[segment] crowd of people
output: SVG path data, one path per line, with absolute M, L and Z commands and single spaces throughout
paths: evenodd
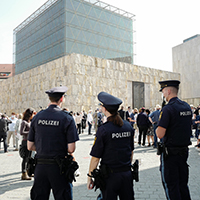
M 161 109 L 161 105 L 157 104 L 154 109 L 145 109 L 144 107 L 140 108 L 135 108 L 131 109 L 129 105 L 125 111 L 123 106 L 117 111 L 122 119 L 128 121 L 134 129 L 134 135 L 135 143 L 138 143 L 138 145 L 144 147 L 146 146 L 156 148 L 157 146 L 157 142 L 156 129 L 158 125 L 159 117 Z M 1 118 L 0 121 L 1 142 L 2 142 L 4 147 L 4 152 L 7 153 L 10 145 L 10 140 L 12 137 L 12 147 L 14 147 L 14 151 L 19 151 L 19 146 L 23 140 L 23 129 L 21 129 L 21 124 L 23 120 L 24 114 L 20 113 L 16 114 L 12 111 L 10 118 L 5 114 L 0 113 Z M 73 118 L 75 122 L 78 134 L 84 134 L 87 127 L 87 134 L 92 135 L 91 131 L 93 126 L 95 134 L 99 126 L 106 122 L 106 116 L 102 113 L 101 108 L 96 108 L 96 111 L 89 110 L 88 113 L 84 111 L 76 112 L 71 111 L 67 108 L 63 108 L 64 111 L 69 113 Z M 192 127 L 193 131 L 191 137 L 195 137 L 197 140 L 196 149 L 200 152 L 200 105 L 195 108 L 193 105 L 190 105 L 193 113 L 192 123 Z M 35 110 L 33 116 L 36 114 Z M 0 142 L 0 148 L 1 144 Z
M 156 148 L 157 144 L 157 137 L 155 131 L 158 125 L 159 116 L 160 114 L 161 106 L 157 104 L 155 108 L 155 110 L 147 109 L 146 109 L 143 107 L 138 109 L 138 108 L 131 109 L 130 105 L 127 109 L 127 111 L 124 111 L 124 107 L 122 105 L 121 108 L 118 112 L 122 119 L 126 120 L 130 123 L 134 130 L 135 134 L 134 133 L 135 140 L 138 144 L 140 146 L 142 145 L 143 147 L 148 146 L 148 147 L 153 146 L 151 147 Z M 146 137 L 147 139 L 147 146 L 146 143 Z
M 192 121 L 192 125 L 193 133 L 191 137 L 195 137 L 197 140 L 197 144 L 195 146 L 198 151 L 200 151 L 200 104 L 196 107 L 195 107 L 191 104 L 190 106 L 193 114 Z

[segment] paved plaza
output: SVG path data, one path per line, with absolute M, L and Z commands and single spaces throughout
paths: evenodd
M 156 155 L 156 150 L 151 147 L 140 147 L 135 144 L 134 159 L 139 159 L 140 165 L 140 176 L 139 174 L 140 182 L 134 183 L 135 197 L 136 200 L 162 200 L 166 199 L 164 193 L 163 187 L 162 187 L 159 169 L 159 156 Z M 12 150 L 15 148 L 10 147 L 8 148 L 9 152 L 7 153 L 3 153 L 3 144 L 1 144 L 0 157 L 0 200 L 13 200 L 17 199 L 22 200 L 28 200 L 31 198 L 29 196 L 31 187 L 33 183 L 33 180 L 29 181 L 24 181 L 20 180 L 21 176 L 21 159 L 18 152 Z M 80 135 L 80 141 L 77 142 L 77 148 L 75 154 L 76 159 L 79 163 L 81 175 L 75 179 L 78 179 L 73 185 L 73 194 L 74 200 L 95 200 L 99 193 L 98 189 L 96 192 L 93 190 L 87 190 L 86 185 L 87 175 L 89 164 L 90 158 L 89 153 L 93 143 L 94 137 L 93 135 L 89 135 L 88 136 L 86 132 Z M 192 143 L 193 143 L 190 147 L 190 154 L 188 162 L 190 166 L 189 171 L 190 169 L 189 186 L 192 200 L 200 200 L 200 177 L 199 172 L 200 160 L 200 156 L 199 152 L 195 148 L 196 140 L 192 138 Z M 52 193 L 50 199 L 53 200 Z

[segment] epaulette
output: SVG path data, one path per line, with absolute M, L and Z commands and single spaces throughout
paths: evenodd
M 73 116 L 68 112 L 70 111 L 62 110 L 64 113 L 71 117 Z

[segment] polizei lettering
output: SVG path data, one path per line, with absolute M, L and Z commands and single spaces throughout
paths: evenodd
M 112 138 L 123 138 L 130 137 L 131 136 L 131 132 L 122 132 L 120 133 L 112 133 Z
M 59 126 L 59 121 L 51 120 L 38 120 L 38 125 L 51 126 Z
M 192 115 L 191 111 L 182 111 L 184 112 L 180 112 L 180 116 L 185 116 Z

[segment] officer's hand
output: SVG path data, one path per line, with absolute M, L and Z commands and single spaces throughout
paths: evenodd
M 88 177 L 87 183 L 87 187 L 89 190 L 93 189 L 94 185 L 94 183 L 91 177 Z

